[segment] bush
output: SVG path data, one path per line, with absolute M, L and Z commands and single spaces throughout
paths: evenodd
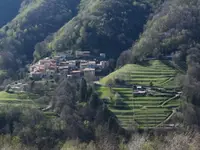
M 25 145 L 21 143 L 19 138 L 17 137 L 12 137 L 8 135 L 4 136 L 2 136 L 4 135 L 0 136 L 0 149 L 3 150 L 36 150 L 36 148 Z
M 64 145 L 62 146 L 61 150 L 97 150 L 95 144 L 92 142 L 88 143 L 90 144 L 85 143 L 81 143 L 79 140 L 75 140 L 73 141 L 66 141 Z

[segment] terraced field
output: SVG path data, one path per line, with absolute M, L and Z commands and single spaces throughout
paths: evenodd
M 110 80 L 116 79 L 120 79 L 125 81 L 127 85 L 132 85 L 134 84 L 148 86 L 150 85 L 150 82 L 152 82 L 154 86 L 168 87 L 172 88 L 176 88 L 176 86 L 174 80 L 175 75 L 179 72 L 175 69 L 167 65 L 161 61 L 157 60 L 153 60 L 155 61 L 151 61 L 144 65 L 129 64 L 110 74 L 104 78 L 100 80 L 100 83 L 105 84 Z
M 175 78 L 176 74 L 180 72 L 160 61 L 156 60 L 154 61 L 150 61 L 149 64 L 145 64 L 145 66 L 132 64 L 127 65 L 105 77 L 99 82 L 102 84 L 98 89 L 99 95 L 103 98 L 108 99 L 107 103 L 110 109 L 118 118 L 120 124 L 125 128 L 131 128 L 136 125 L 139 128 L 155 128 L 163 123 L 163 126 L 168 124 L 164 122 L 171 117 L 175 111 L 174 111 L 180 104 L 180 95 L 177 94 L 178 90 L 178 86 L 176 85 Z M 141 85 L 147 87 L 151 86 L 149 84 L 153 85 L 145 96 L 133 96 L 133 90 L 132 85 Z M 106 86 L 107 83 L 116 79 L 123 80 L 125 84 L 121 85 Z
M 1 92 L 0 93 L 0 105 L 24 105 L 33 107 L 37 107 L 39 106 L 35 103 L 34 102 L 32 99 L 33 99 L 33 95 L 29 95 L 24 93 L 16 94 L 6 93 L 8 92 L 3 91 Z

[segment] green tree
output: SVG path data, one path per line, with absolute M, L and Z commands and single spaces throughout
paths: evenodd
M 86 101 L 87 95 L 87 83 L 85 79 L 83 78 L 81 79 L 80 88 L 80 97 L 81 101 Z

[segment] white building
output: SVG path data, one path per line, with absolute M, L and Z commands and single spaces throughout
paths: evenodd
M 31 72 L 29 75 L 29 77 L 37 80 L 42 78 L 44 75 L 44 73 L 40 72 Z
M 90 56 L 90 51 L 76 51 L 76 57 L 86 57 Z
M 109 65 L 107 61 L 100 61 L 100 65 L 102 68 L 102 69 L 107 67 Z
M 137 86 L 137 90 L 142 90 L 144 88 L 141 86 Z
M 80 69 L 83 70 L 86 68 L 91 68 L 95 69 L 96 67 L 96 62 L 94 61 L 89 61 L 86 63 L 81 63 L 80 65 Z
M 15 92 L 16 93 L 20 93 L 26 91 L 26 89 L 28 86 L 28 84 L 18 83 L 10 85 L 10 87 L 9 91 Z
M 74 60 L 72 61 L 67 61 L 68 63 L 68 67 L 72 68 L 76 68 L 76 61 Z
M 71 72 L 71 75 L 74 77 L 81 77 L 81 71 L 79 70 L 75 70 Z

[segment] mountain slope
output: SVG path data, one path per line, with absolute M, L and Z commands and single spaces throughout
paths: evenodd
M 76 8 L 79 3 L 79 0 L 37 0 L 29 2 L 20 9 L 20 12 L 14 19 L 1 29 L 1 34 L 0 45 L 1 51 L 3 51 L 6 56 L 8 52 L 12 53 L 9 55 L 15 55 L 15 58 L 18 58 L 18 64 L 23 64 L 27 60 L 31 60 L 34 49 L 35 44 L 43 40 L 49 35 L 54 32 L 58 30 L 61 26 L 72 18 L 76 13 Z M 4 64 L 1 64 L 5 68 L 11 67 Z
M 133 42 L 138 39 L 139 35 L 143 31 L 143 27 L 147 20 L 151 12 L 152 12 L 165 0 L 153 0 L 149 1 L 145 0 L 106 0 L 108 1 L 100 0 L 22 0 L 21 7 L 19 10 L 19 14 L 10 22 L 0 29 L 0 69 L 16 69 L 25 65 L 33 60 L 33 53 L 35 49 L 34 57 L 37 59 L 49 55 L 55 51 L 78 50 L 89 50 L 94 54 L 100 52 L 105 52 L 110 57 L 117 58 L 122 51 L 131 47 Z
M 105 52 L 108 56 L 116 58 L 122 51 L 128 48 L 132 45 L 133 41 L 137 39 L 139 35 L 142 30 L 147 18 L 150 11 L 150 6 L 146 5 L 145 6 L 138 4 L 133 4 L 133 0 L 109 0 L 105 1 L 97 0 L 93 1 L 89 0 L 82 0 L 80 4 L 80 9 L 78 15 L 69 22 L 64 25 L 58 32 L 53 35 L 52 39 L 47 39 L 43 42 L 36 46 L 36 51 L 34 57 L 39 58 L 45 56 L 49 52 L 57 51 L 74 50 L 89 50 L 95 53 L 100 52 Z
M 199 17 L 200 19 L 200 0 L 190 0 L 192 1 L 184 0 L 167 0 L 162 6 L 162 7 L 158 13 L 156 13 L 152 19 L 147 22 L 146 28 L 144 32 L 136 44 L 132 47 L 134 57 L 135 59 L 142 58 L 148 56 L 158 56 L 162 54 L 165 55 L 175 51 L 181 50 L 186 51 L 180 47 L 183 45 L 190 45 L 199 42 L 200 22 Z

